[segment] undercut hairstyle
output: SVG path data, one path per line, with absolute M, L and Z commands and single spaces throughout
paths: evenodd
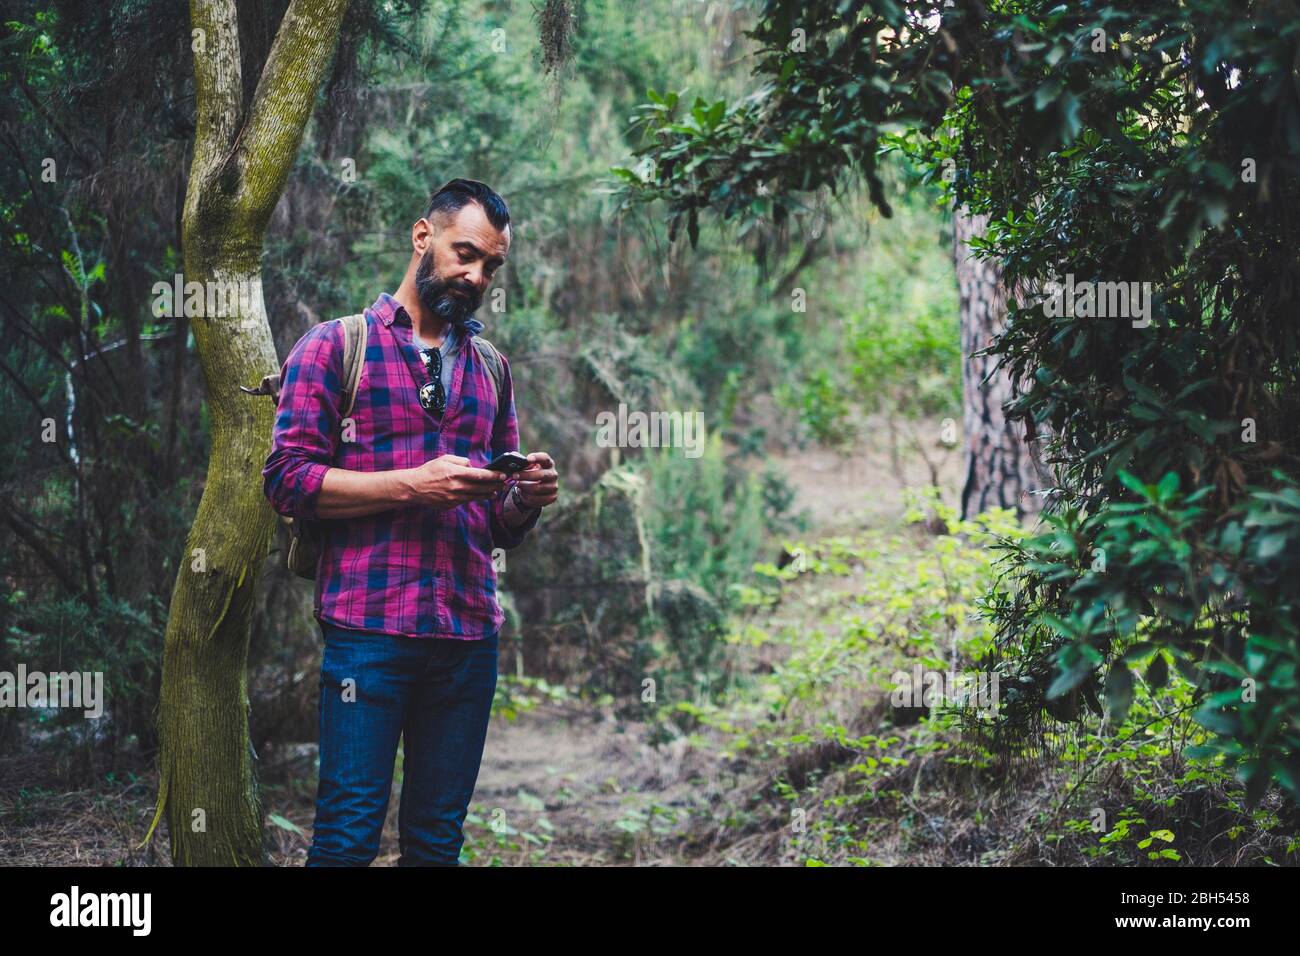
M 458 178 L 450 181 L 433 194 L 424 213 L 424 218 L 434 221 L 436 216 L 449 218 L 471 201 L 476 202 L 482 207 L 489 222 L 499 231 L 503 231 L 510 223 L 509 209 L 502 197 L 484 183 L 472 180 Z

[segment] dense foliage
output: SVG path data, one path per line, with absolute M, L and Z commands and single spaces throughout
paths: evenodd
M 708 230 L 691 257 L 670 251 L 661 225 L 649 218 L 615 221 L 600 183 L 635 143 L 624 121 L 646 86 L 679 81 L 739 90 L 742 14 L 671 0 L 640 6 L 588 1 L 559 65 L 538 54 L 539 23 L 528 5 L 358 2 L 351 3 L 335 61 L 267 236 L 263 272 L 267 312 L 281 357 L 312 322 L 355 311 L 400 279 L 402 236 L 433 188 L 457 173 L 488 181 L 507 198 L 519 232 L 500 281 L 502 311 L 485 302 L 487 333 L 511 358 L 527 448 L 549 450 L 563 463 L 566 492 L 583 492 L 610 466 L 610 452 L 593 442 L 595 414 L 615 407 L 700 409 L 710 437 L 705 462 L 620 449 L 654 480 L 646 518 L 655 580 L 685 579 L 725 608 L 772 532 L 790 529 L 791 491 L 763 459 L 796 443 L 848 433 L 842 405 L 824 409 L 818 374 L 860 385 L 863 399 L 901 405 L 913 366 L 929 377 L 936 400 L 954 405 L 952 283 L 938 244 L 939 216 L 918 199 L 913 228 L 893 236 L 901 260 L 943 287 L 913 283 L 930 319 L 922 333 L 885 307 L 890 275 L 867 266 L 860 203 L 809 253 L 778 230 L 757 230 L 741 242 Z M 73 668 L 106 673 L 107 737 L 100 753 L 76 745 L 90 765 L 136 742 L 150 753 L 167 603 L 199 493 L 209 445 L 205 384 L 185 317 L 162 319 L 152 313 L 153 285 L 180 272 L 179 205 L 185 193 L 195 109 L 187 2 L 39 3 L 6 3 L 0 70 L 9 81 L 0 102 L 0 259 L 7 281 L 0 293 L 0 402 L 4 403 L 0 567 L 0 670 Z M 253 740 L 313 732 L 293 676 L 317 653 L 309 586 L 276 573 L 280 554 L 270 555 L 252 631 Z M 239 3 L 247 96 L 286 1 Z M 860 341 L 889 336 L 898 357 L 885 375 L 867 363 L 858 375 L 842 353 L 849 322 Z M 790 288 L 806 270 L 816 270 L 818 313 L 832 317 L 811 333 L 790 319 Z M 680 659 L 716 663 L 721 646 L 712 630 L 683 628 L 692 646 L 676 649 Z M 82 722 L 47 712 L 40 720 L 75 736 Z M 0 713 L 0 736 L 11 735 L 30 710 Z
M 981 252 L 996 258 L 1021 299 L 994 350 L 1021 390 L 1007 412 L 1047 437 L 1057 482 L 1046 533 L 1009 547 L 1009 574 L 988 601 L 1000 629 L 998 666 L 1014 687 L 1002 712 L 1009 728 L 1026 725 L 1042 708 L 1071 719 L 1102 678 L 1109 714 L 1122 720 L 1138 679 L 1160 687 L 1173 665 L 1197 684 L 1199 720 L 1218 733 L 1210 749 L 1234 764 L 1256 799 L 1273 779 L 1300 797 L 1300 574 L 1300 492 L 1293 478 L 1300 449 L 1297 408 L 1296 263 L 1300 141 L 1300 13 L 1294 3 L 1156 2 L 1122 6 L 1102 2 L 909 4 L 877 0 L 800 3 L 770 0 L 756 25 L 759 89 L 733 103 L 655 93 L 641 109 L 642 163 L 621 171 L 627 201 L 662 198 L 694 242 L 702 207 L 749 221 L 781 220 L 800 208 L 800 193 L 860 175 L 884 209 L 879 152 L 901 146 L 929 160 L 934 178 L 950 182 L 956 199 L 991 217 Z M 1095 288 L 1073 308 L 1054 308 L 1055 281 L 1083 290 L 1091 283 L 1135 283 L 1133 294 L 1149 291 L 1148 310 L 1124 309 L 1113 286 Z

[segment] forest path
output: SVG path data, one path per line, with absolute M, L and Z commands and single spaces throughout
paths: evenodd
M 734 802 L 736 791 L 760 786 L 766 781 L 746 778 L 743 767 L 716 760 L 683 737 L 658 747 L 652 746 L 653 723 L 615 719 L 611 714 L 593 713 L 590 704 L 568 701 L 544 704 L 512 721 L 498 715 L 490 727 L 471 813 L 482 820 L 467 822 L 467 850 L 481 849 L 483 862 L 495 853 L 506 863 L 661 865 L 687 863 L 679 841 L 663 838 L 685 821 L 684 809 L 724 806 L 723 796 Z M 898 522 L 904 506 L 902 476 L 912 488 L 930 483 L 932 470 L 915 451 L 892 462 L 887 435 L 877 432 L 877 439 L 848 458 L 818 447 L 769 458 L 786 476 L 795 492 L 794 509 L 809 511 L 809 539 Z M 928 449 L 947 501 L 954 504 L 960 488 L 961 452 L 934 444 Z M 494 818 L 517 833 L 500 842 L 517 846 L 496 848 L 497 836 L 487 828 Z M 925 424 L 919 434 L 938 433 L 938 424 Z M 546 852 L 530 855 L 547 842 Z

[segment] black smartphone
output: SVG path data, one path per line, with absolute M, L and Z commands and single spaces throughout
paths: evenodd
M 488 470 L 497 471 L 508 475 L 512 475 L 528 467 L 529 463 L 525 456 L 516 451 L 512 451 L 504 453 L 484 467 Z

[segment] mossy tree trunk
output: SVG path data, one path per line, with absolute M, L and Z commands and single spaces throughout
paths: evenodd
M 276 520 L 261 492 L 261 469 L 268 454 L 274 409 L 269 400 L 240 392 L 239 385 L 253 385 L 279 365 L 265 311 L 260 274 L 265 230 L 296 156 L 315 97 L 334 52 L 348 0 L 291 0 L 248 107 L 243 104 L 240 47 L 235 0 L 191 0 L 197 128 L 183 215 L 184 282 L 239 283 L 252 294 L 237 298 L 224 315 L 188 315 L 206 383 L 212 447 L 205 486 L 173 591 L 165 639 L 159 725 L 161 742 L 158 810 L 145 841 L 166 812 L 173 860 L 178 865 L 263 865 L 263 814 L 257 790 L 249 735 L 246 666 L 254 593 Z

